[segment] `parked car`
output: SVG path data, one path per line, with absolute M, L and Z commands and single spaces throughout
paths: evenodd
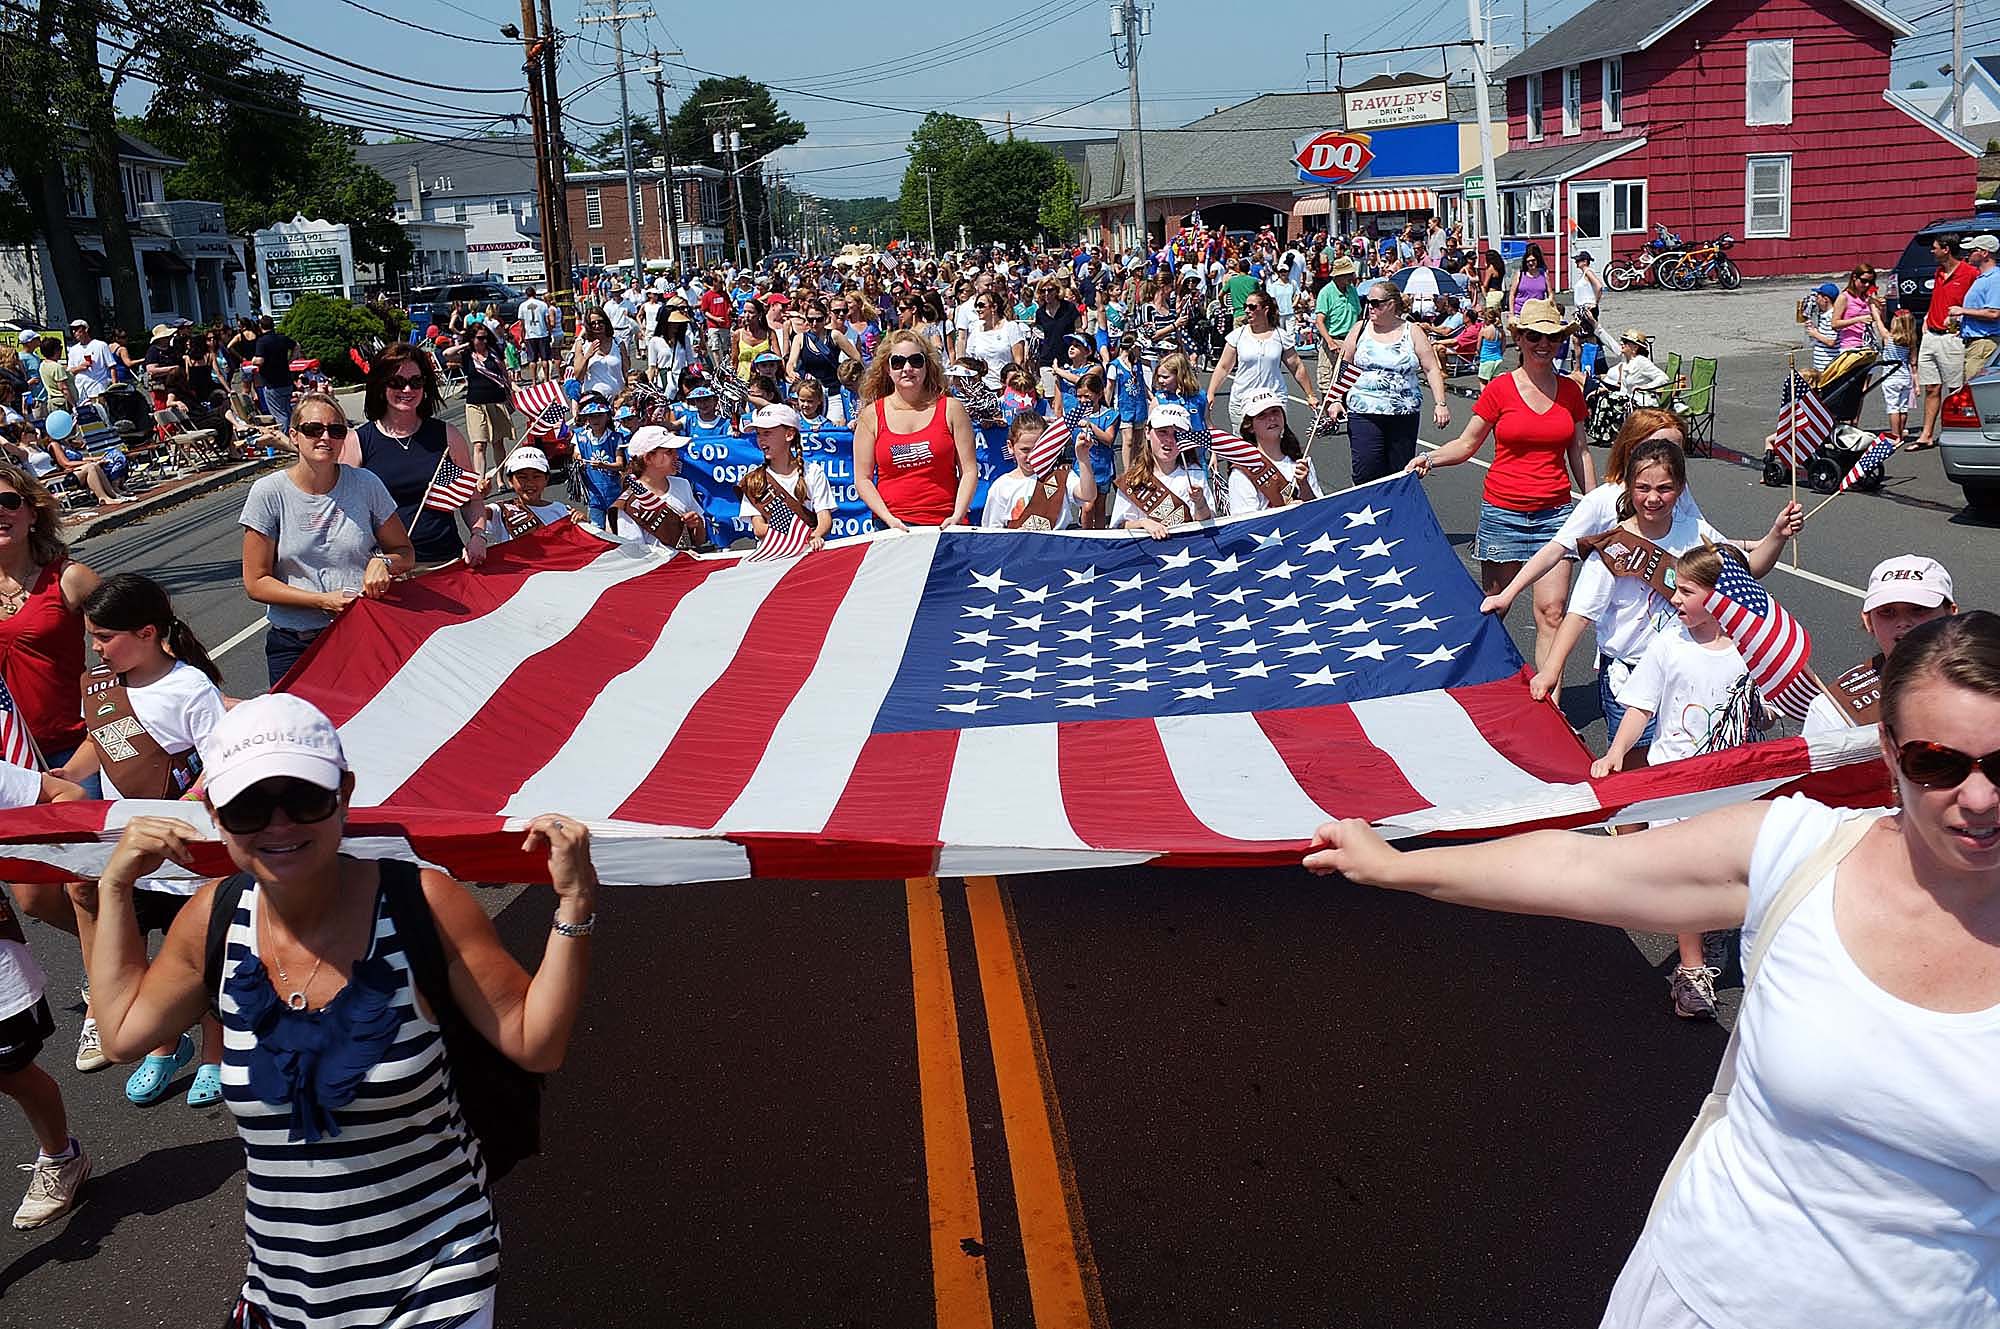
M 1934 219 L 1916 232 L 1895 264 L 1893 293 L 1895 304 L 1910 310 L 1921 320 L 1927 313 L 1935 277 L 1936 261 L 1930 247 L 1933 239 L 1939 235 L 1964 236 L 1977 233 L 2000 234 L 2000 201 L 1981 200 L 1975 204 L 1972 216 Z
M 523 292 L 497 279 L 480 278 L 410 291 L 407 306 L 413 327 L 421 329 L 447 315 L 453 302 L 464 302 L 468 309 L 482 310 L 491 303 L 504 323 L 512 323 L 516 318 L 519 305 L 525 297 Z
M 798 266 L 801 260 L 799 252 L 793 249 L 779 249 L 765 255 L 759 262 L 759 269 L 767 273 L 774 272 L 781 265 Z
M 1976 376 L 1965 388 L 1945 399 L 1940 420 L 1939 448 L 1946 479 L 1961 486 L 1970 509 L 1981 517 L 2000 518 L 2000 362 L 1996 362 Z

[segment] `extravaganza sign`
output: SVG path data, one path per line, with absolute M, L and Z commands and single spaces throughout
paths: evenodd
M 1350 131 L 1442 121 L 1449 118 L 1446 84 L 1441 80 L 1365 86 L 1343 92 L 1345 124 Z

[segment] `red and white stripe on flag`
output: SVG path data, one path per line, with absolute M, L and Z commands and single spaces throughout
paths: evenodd
M 555 435 L 569 420 L 568 404 L 558 383 L 543 382 L 516 386 L 513 390 L 513 407 L 527 419 L 526 439 Z
M 1060 461 L 1064 452 L 1074 447 L 1077 429 L 1083 414 L 1079 409 L 1060 414 L 1050 422 L 1031 448 L 1029 455 L 1029 472 L 1040 476 Z
M 1796 470 L 1804 466 L 1821 449 L 1834 426 L 1831 415 L 1815 393 L 1806 389 L 1782 409 L 1775 436 L 1774 448 L 1792 469 Z
M 480 477 L 457 466 L 450 455 L 441 457 L 438 469 L 424 500 L 423 508 L 448 513 L 455 512 L 466 504 L 480 495 L 483 489 Z
M 19 713 L 13 697 L 4 680 L 0 678 L 0 760 L 34 770 L 43 769 L 44 763 L 40 752 L 31 734 Z
M 1216 430 L 1209 433 L 1211 453 L 1236 465 L 1251 465 L 1263 459 L 1260 451 L 1255 444 L 1237 435 L 1224 431 Z
M 1883 777 L 1872 733 L 1760 744 L 1590 782 L 1586 751 L 1553 708 L 1531 704 L 1519 675 L 1463 687 L 1291 709 L 879 732 L 874 721 L 895 680 L 941 539 L 933 533 L 839 542 L 810 558 L 785 561 L 675 555 L 610 544 L 564 523 L 498 546 L 479 571 L 452 566 L 422 577 L 432 594 L 356 602 L 291 684 L 337 724 L 358 781 L 348 832 L 357 852 L 417 857 L 471 880 L 538 880 L 545 867 L 520 853 L 521 824 L 557 810 L 592 823 L 598 871 L 606 882 L 646 884 L 769 876 L 852 877 L 1021 872 L 1145 862 L 1190 866 L 1296 862 L 1315 826 L 1332 817 L 1363 817 L 1398 835 L 1462 835 L 1686 815 L 1705 806 L 1799 788 L 1834 801 L 1880 802 Z M 149 804 L 69 804 L 0 814 L 0 872 L 6 879 L 56 880 L 95 875 L 123 821 Z M 197 870 L 229 870 L 216 846 L 206 845 Z M 512 720 L 525 706 L 543 721 L 525 730 Z
M 783 526 L 767 523 L 766 533 L 754 550 L 743 561 L 750 562 L 794 558 L 809 551 L 815 529 L 788 512 L 784 513 L 789 519 Z

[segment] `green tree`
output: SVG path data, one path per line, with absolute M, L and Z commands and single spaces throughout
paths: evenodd
M 1066 163 L 1058 159 L 1054 178 L 1039 199 L 1038 221 L 1045 236 L 1052 243 L 1068 243 L 1083 229 L 1084 220 L 1079 204 L 1079 191 L 1074 176 Z
M 1064 166 L 1059 157 L 1045 144 L 1019 139 L 985 144 L 966 156 L 952 173 L 947 190 L 958 224 L 963 224 L 973 243 L 998 240 L 1017 245 L 1032 240 L 1041 228 L 1041 203 Z
M 898 201 L 902 228 L 911 235 L 929 237 L 931 216 L 926 203 L 926 169 L 930 170 L 930 205 L 940 237 L 953 233 L 961 219 L 948 196 L 947 183 L 969 155 L 988 144 L 986 132 L 978 122 L 962 116 L 936 111 L 928 113 L 912 133 L 906 149 L 911 159 L 904 175 Z
M 362 376 L 349 351 L 358 350 L 365 356 L 373 353 L 375 344 L 399 335 L 400 320 L 374 306 L 359 306 L 347 300 L 316 292 L 301 293 L 279 322 L 279 329 L 296 343 L 302 357 L 319 359 L 321 370 L 338 383 L 360 382 Z
M 652 158 L 662 155 L 656 117 L 633 115 L 629 122 L 634 167 L 642 170 L 649 167 Z M 582 156 L 594 163 L 594 169 L 623 169 L 623 141 L 619 129 L 614 125 L 585 146 Z
M 769 232 L 768 202 L 760 168 L 745 171 L 742 181 L 745 216 L 737 216 L 734 192 L 729 183 L 730 158 L 726 149 L 718 155 L 713 146 L 711 122 L 752 128 L 742 129 L 742 146 L 736 158 L 740 167 L 757 161 L 778 149 L 803 140 L 808 132 L 807 126 L 779 108 L 768 87 L 745 76 L 704 78 L 691 89 L 682 104 L 669 120 L 668 133 L 676 163 L 707 165 L 723 170 L 728 239 L 733 253 L 737 236 L 747 230 L 754 253 L 758 236 Z

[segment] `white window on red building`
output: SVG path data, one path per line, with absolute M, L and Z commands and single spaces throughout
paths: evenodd
M 1788 154 L 1750 155 L 1746 160 L 1745 235 L 1752 238 L 1783 238 L 1789 236 L 1792 189 L 1792 157 Z
M 1611 57 L 1601 61 L 1601 105 L 1602 127 L 1607 131 L 1623 129 L 1623 68 L 1622 57 Z
M 1543 185 L 1505 190 L 1502 196 L 1503 208 L 1502 231 L 1506 236 L 1534 236 L 1551 235 L 1555 232 L 1554 186 Z
M 1568 66 L 1562 72 L 1563 104 L 1562 108 L 1563 134 L 1568 137 L 1580 133 L 1582 126 L 1582 87 L 1580 66 Z
M 602 266 L 606 259 L 606 250 L 604 245 L 591 245 L 589 249 L 589 262 L 594 266 Z
M 1540 73 L 1529 74 L 1525 81 L 1526 110 L 1525 119 L 1527 140 L 1539 141 L 1543 136 L 1543 79 Z
M 1645 232 L 1647 228 L 1645 181 L 1613 182 L 1612 190 L 1613 230 L 1620 232 Z
M 1793 46 L 1792 39 L 1752 40 L 1746 44 L 1746 126 L 1787 125 L 1792 123 Z
M 602 226 L 603 222 L 600 190 L 593 185 L 584 190 L 586 227 L 597 228 Z M 601 259 L 594 259 L 593 262 L 601 262 Z

